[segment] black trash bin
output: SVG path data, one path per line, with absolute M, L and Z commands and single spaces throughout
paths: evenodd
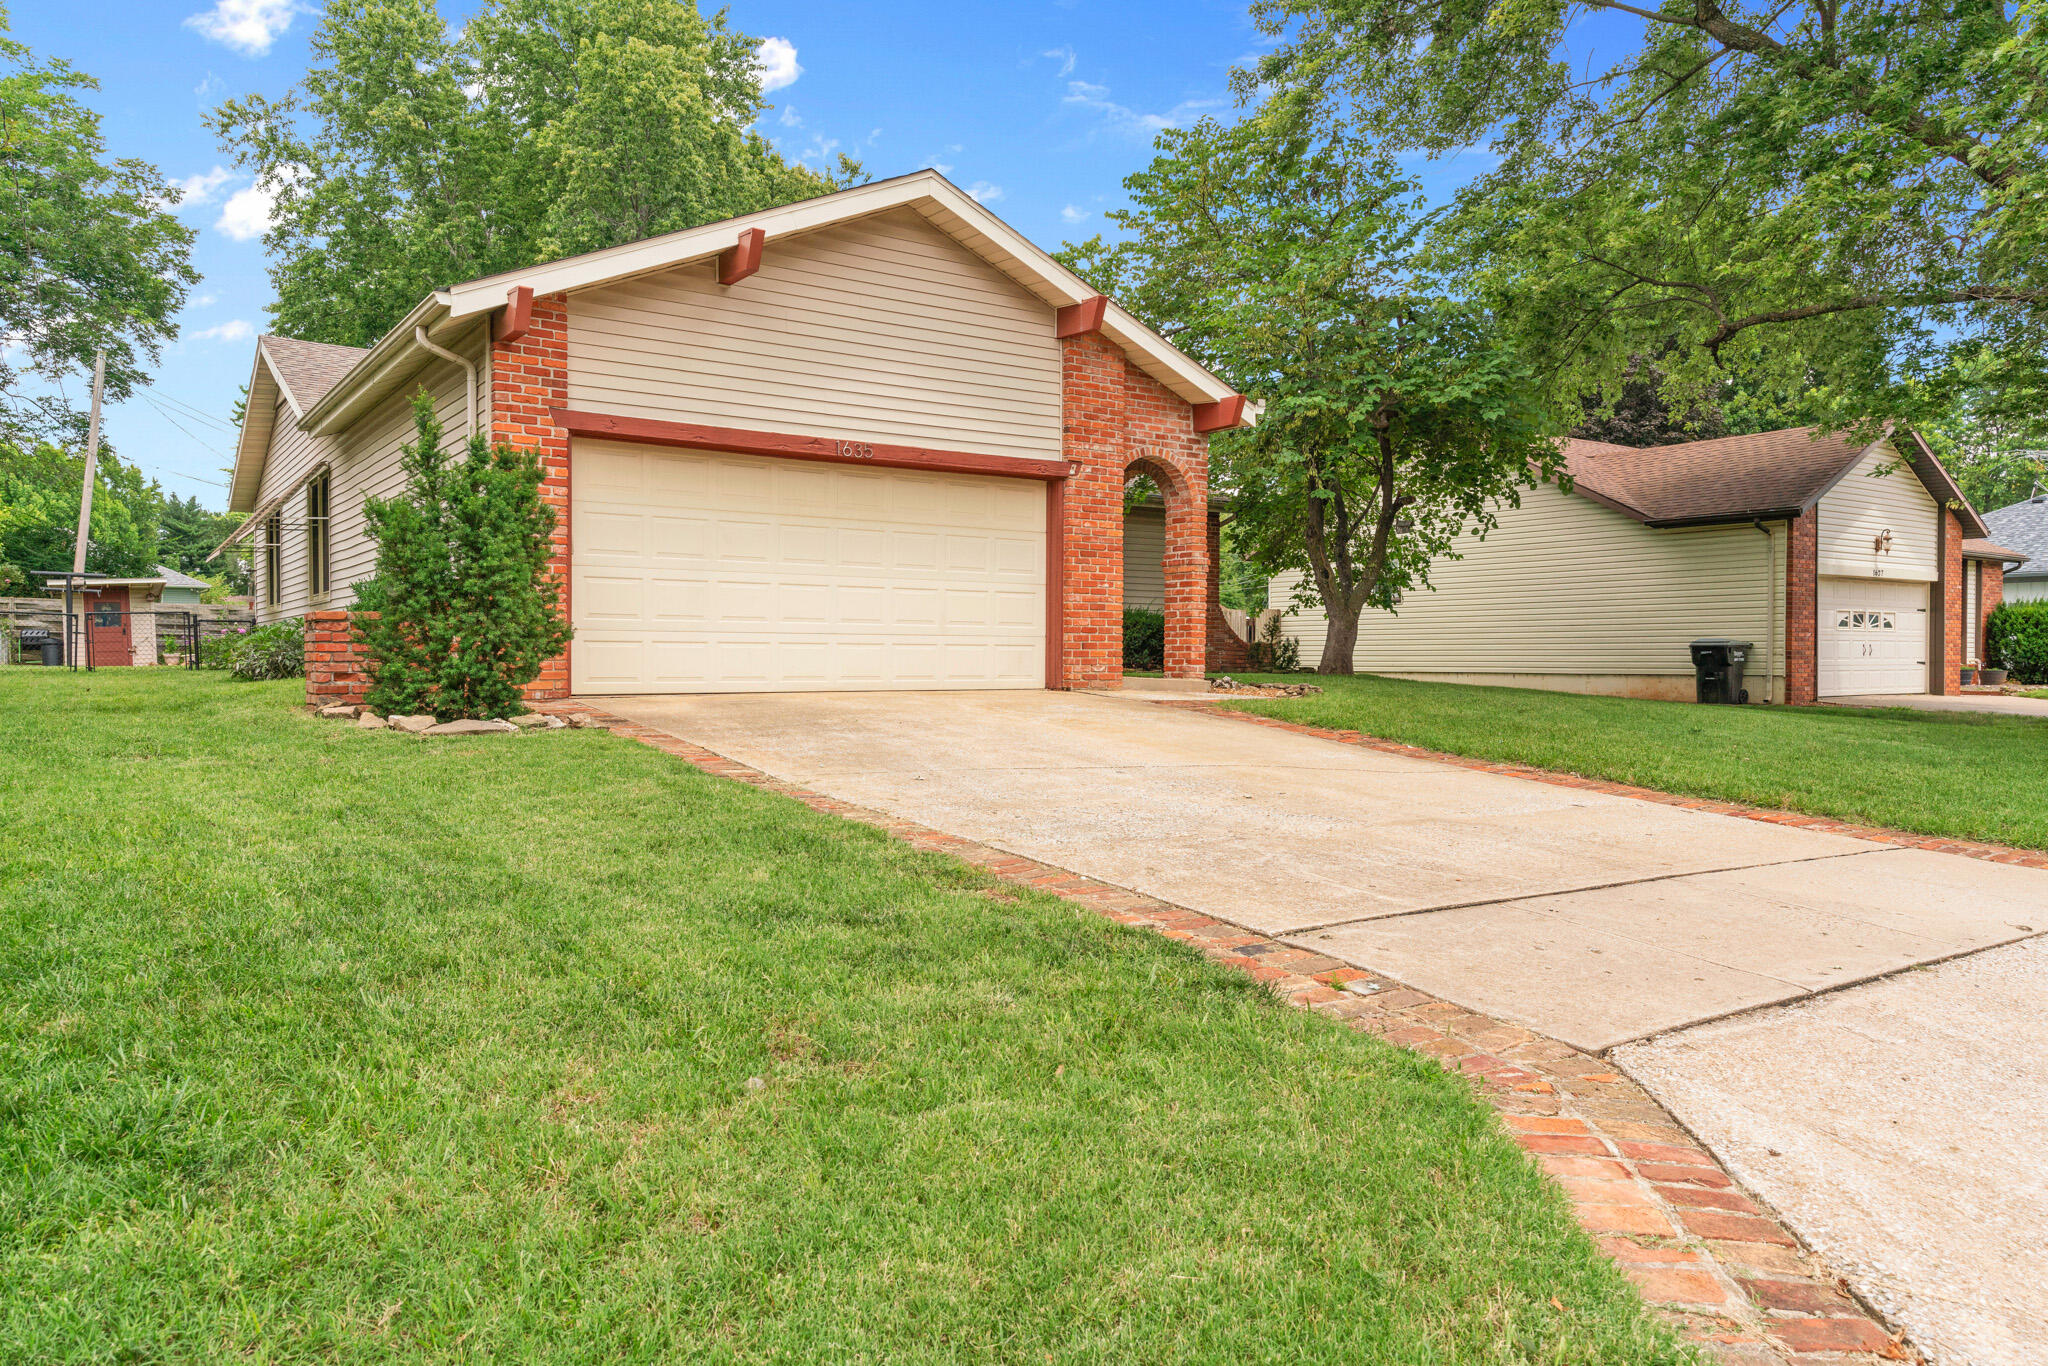
M 1697 701 L 1701 703 L 1736 704 L 1747 702 L 1748 696 L 1742 685 L 1745 664 L 1753 643 L 1725 638 L 1705 638 L 1692 641 L 1690 648 L 1696 674 Z

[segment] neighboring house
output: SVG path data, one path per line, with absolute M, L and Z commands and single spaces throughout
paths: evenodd
M 212 586 L 205 581 L 182 573 L 167 566 L 159 565 L 155 568 L 164 585 L 159 600 L 165 607 L 201 604 L 203 593 Z
M 88 662 L 94 667 L 121 667 L 151 665 L 158 663 L 158 635 L 155 611 L 167 585 L 163 577 L 112 578 L 103 576 L 69 592 L 70 610 L 78 615 L 78 633 L 72 647 L 87 652 L 79 662 Z M 66 599 L 65 574 L 45 574 L 45 592 L 53 598 Z
M 258 344 L 228 506 L 251 515 L 235 539 L 253 538 L 259 618 L 312 614 L 310 692 L 339 698 L 360 690 L 339 615 L 374 564 L 361 517 L 364 497 L 400 492 L 411 396 L 427 390 L 451 445 L 476 432 L 539 452 L 560 522 L 556 560 L 577 637 L 532 694 L 839 689 L 998 688 L 1115 684 L 1121 677 L 1125 482 L 1143 472 L 1162 489 L 1168 674 L 1191 677 L 1242 658 L 1217 609 L 1206 435 L 1244 421 L 1241 397 L 934 172 L 924 171 L 752 215 L 439 290 L 367 350 L 265 337 Z
M 1641 449 L 1579 440 L 1566 443 L 1571 491 L 1549 482 L 1527 492 L 1484 540 L 1467 536 L 1431 567 L 1433 590 L 1412 590 L 1395 611 L 1365 611 L 1354 667 L 1392 676 L 1679 700 L 1696 695 L 1688 643 L 1699 637 L 1731 637 L 1753 642 L 1745 683 L 1753 701 L 1810 701 L 1821 695 L 1952 693 L 1997 593 L 1996 574 L 1979 571 L 2015 557 L 1986 538 L 1986 527 L 1927 447 L 1908 433 L 1866 444 L 1798 429 Z M 1319 608 L 1290 612 L 1284 629 L 1300 641 L 1304 665 L 1320 659 L 1325 621 Z M 1275 579 L 1272 602 L 1287 604 L 1300 575 Z
M 2037 494 L 2029 499 L 1986 513 L 1983 519 L 1993 540 L 2025 558 L 2024 563 L 2004 571 L 2003 578 L 2003 600 L 2008 601 L 2035 601 L 2048 599 L 2048 494 Z

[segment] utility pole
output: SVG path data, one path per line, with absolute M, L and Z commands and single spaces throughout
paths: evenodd
M 105 353 L 103 348 L 96 351 L 91 398 L 88 439 L 86 446 L 82 494 L 72 570 L 74 582 L 84 574 L 88 543 L 91 513 L 95 485 Z

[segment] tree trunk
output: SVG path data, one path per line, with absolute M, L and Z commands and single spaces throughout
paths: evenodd
M 1355 671 L 1355 656 L 1362 606 L 1352 606 L 1348 610 L 1340 603 L 1334 607 L 1326 601 L 1325 610 L 1327 628 L 1322 654 L 1316 669 L 1319 675 L 1352 675 Z

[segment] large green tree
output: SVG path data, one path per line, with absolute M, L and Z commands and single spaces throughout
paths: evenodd
M 107 351 L 106 391 L 113 401 L 127 397 L 177 329 L 173 320 L 196 276 L 188 260 L 193 234 L 168 212 L 180 197 L 154 166 L 133 158 L 109 158 L 97 115 L 78 98 L 97 83 L 60 60 L 44 61 L 7 34 L 7 11 L 0 7 L 0 342 L 0 441 L 31 444 L 42 438 L 75 439 L 83 434 L 82 399 L 96 348 Z
M 1441 153 L 1483 144 L 1501 159 L 1463 194 L 1457 224 L 1481 286 L 1535 344 L 1561 394 L 1612 393 L 1635 356 L 1656 355 L 1675 406 L 1710 400 L 1725 367 L 1795 401 L 1796 414 L 1845 423 L 1943 414 L 1967 383 L 1991 415 L 2037 428 L 2048 409 L 2048 157 L 2048 49 L 2043 0 L 1930 5 L 1912 0 L 1263 0 L 1258 17 L 1281 42 L 1244 82 L 1298 92 L 1342 112 L 1385 151 Z
M 1068 250 L 1066 260 L 1264 407 L 1258 424 L 1215 443 L 1216 485 L 1234 498 L 1235 543 L 1269 572 L 1300 568 L 1329 621 L 1320 673 L 1351 673 L 1360 614 L 1367 607 L 1393 609 L 1404 592 L 1427 585 L 1432 562 L 1450 553 L 1457 536 L 1490 530 L 1499 507 L 1559 468 L 1558 430 L 1528 370 L 1488 313 L 1425 269 L 1417 252 L 1422 221 L 1413 183 L 1339 125 L 1318 122 L 1303 101 L 1280 100 L 1230 128 L 1211 121 L 1161 135 L 1154 163 L 1125 182 L 1134 207 L 1109 215 L 1128 235 L 1114 245 L 1097 238 Z
M 0 443 L 0 560 L 29 573 L 70 570 L 73 561 L 84 469 L 83 457 L 47 444 L 21 447 Z M 104 451 L 96 466 L 95 491 L 85 567 L 90 572 L 120 576 L 141 576 L 153 573 L 157 564 L 160 490 L 133 467 Z
M 850 161 L 829 176 L 786 162 L 750 127 L 764 106 L 751 38 L 728 29 L 722 12 L 706 20 L 689 0 L 490 0 L 453 28 L 431 0 L 330 0 L 311 43 L 315 63 L 289 95 L 230 100 L 211 115 L 215 132 L 276 199 L 269 233 L 277 328 L 291 335 L 343 344 L 368 345 L 435 287 L 823 194 L 860 174 Z

